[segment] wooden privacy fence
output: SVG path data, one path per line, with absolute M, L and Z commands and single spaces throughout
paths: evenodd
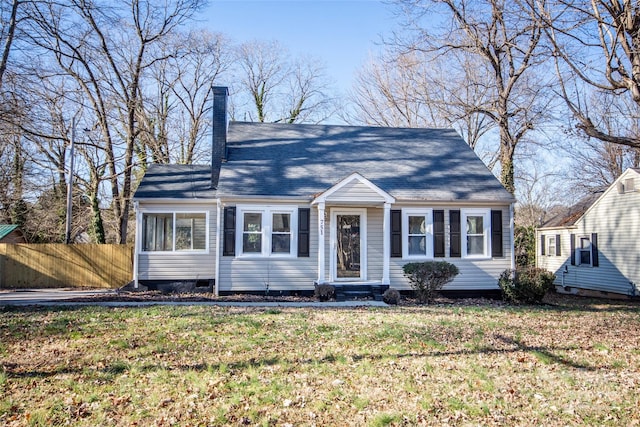
M 132 280 L 133 262 L 133 245 L 89 244 L 66 245 L 62 244 L 0 244 L 0 288 L 48 288 L 71 287 L 94 288 L 119 288 Z

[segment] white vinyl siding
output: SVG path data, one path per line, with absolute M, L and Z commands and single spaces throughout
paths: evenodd
M 502 227 L 503 257 L 497 258 L 490 258 L 490 233 L 487 234 L 489 256 L 481 259 L 449 257 L 451 240 L 450 235 L 449 211 L 453 209 L 463 212 L 467 210 L 476 211 L 478 209 L 464 206 L 458 207 L 445 206 L 435 204 L 428 207 L 434 210 L 444 210 L 445 242 L 445 257 L 434 259 L 438 261 L 447 261 L 457 266 L 460 272 L 453 281 L 445 286 L 444 290 L 499 290 L 497 283 L 499 275 L 505 270 L 511 268 L 511 255 L 509 207 L 505 206 L 501 208 L 495 207 L 480 210 L 483 214 L 487 212 L 487 221 L 490 221 L 489 211 L 500 209 L 502 213 Z M 390 277 L 391 287 L 403 290 L 411 290 L 410 286 L 403 274 L 402 268 L 404 264 L 415 261 L 401 258 L 391 258 L 390 271 Z M 408 206 L 396 205 L 392 209 L 414 209 L 416 206 Z M 462 239 L 464 239 L 464 229 L 466 225 L 461 214 Z
M 347 183 L 334 193 L 328 196 L 326 200 L 327 206 L 333 203 L 343 204 L 341 203 L 352 204 L 356 206 L 360 203 L 365 203 L 370 202 L 373 200 L 382 200 L 380 195 L 370 187 L 363 182 L 356 180 L 354 180 Z
M 280 256 L 225 256 L 220 258 L 219 291 L 224 292 L 241 292 L 245 291 L 262 292 L 267 290 L 276 292 L 281 291 L 303 290 L 312 291 L 314 287 L 314 282 L 317 278 L 317 251 L 318 245 L 317 224 L 318 220 L 316 208 L 312 207 L 310 211 L 310 257 L 297 257 L 297 247 L 284 257 Z M 309 204 L 301 203 L 295 206 L 290 204 L 284 205 L 273 204 L 268 206 L 271 212 L 291 212 L 297 218 L 299 208 L 309 208 Z M 241 212 L 242 204 L 236 205 L 236 235 L 242 226 L 238 219 Z M 296 222 L 291 228 L 292 238 L 297 239 L 298 227 Z M 239 248 L 236 244 L 236 254 Z M 269 249 L 273 248 L 270 243 Z
M 172 212 L 189 214 L 194 212 L 205 213 L 208 220 L 208 251 L 195 250 L 156 252 L 138 252 L 138 280 L 209 280 L 215 278 L 216 230 L 217 220 L 215 202 L 209 204 L 205 205 L 201 204 L 195 205 L 183 204 L 178 207 L 174 205 L 140 204 L 140 220 L 145 213 Z M 142 243 L 138 242 L 140 250 Z
M 616 185 L 612 185 L 603 195 L 572 228 L 556 229 L 541 229 L 537 231 L 537 246 L 540 241 L 540 235 L 561 234 L 561 257 L 539 256 L 540 251 L 538 246 L 536 265 L 556 274 L 556 286 L 560 287 L 564 286 L 569 293 L 579 289 L 628 295 L 632 293 L 633 285 L 640 286 L 640 191 L 619 193 Z M 575 234 L 575 250 L 579 251 L 580 237 L 591 237 L 592 233 L 597 233 L 598 267 L 579 265 L 579 254 L 576 253 L 576 265 L 570 265 L 570 235 Z M 629 169 L 621 178 L 623 182 L 632 177 L 640 180 L 640 174 Z

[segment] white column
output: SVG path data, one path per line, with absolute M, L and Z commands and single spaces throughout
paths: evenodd
M 391 203 L 384 203 L 383 231 L 383 266 L 382 285 L 389 285 L 390 283 L 389 273 L 390 265 L 390 242 L 391 224 L 390 213 Z
M 215 297 L 219 296 L 219 290 L 220 284 L 219 280 L 220 274 L 219 275 L 220 263 L 220 255 L 222 252 L 220 248 L 221 240 L 222 213 L 222 204 L 220 199 L 216 199 L 216 236 L 215 265 L 214 283 L 215 291 Z
M 514 228 L 515 230 L 514 217 L 514 206 L 515 202 L 510 204 L 509 212 L 510 240 L 509 246 L 511 254 L 510 258 L 511 262 L 511 268 L 513 271 L 516 267 L 515 260 L 515 251 L 514 247 L 515 243 L 515 233 Z M 538 239 L 535 240 L 538 241 Z
M 143 218 L 142 214 L 139 209 L 139 204 L 136 200 L 134 203 L 134 209 L 136 220 L 136 226 L 134 247 L 133 270 L 133 275 L 134 289 L 138 289 L 139 286 L 138 271 L 139 260 L 138 259 L 140 250 L 142 247 L 142 222 Z
M 322 284 L 325 283 L 325 203 L 321 201 L 318 205 L 318 284 Z

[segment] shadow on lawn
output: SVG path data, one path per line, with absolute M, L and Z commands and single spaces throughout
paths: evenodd
M 247 360 L 228 363 L 203 363 L 170 365 L 162 364 L 144 364 L 138 367 L 132 367 L 127 361 L 116 361 L 100 369 L 93 369 L 67 366 L 54 368 L 50 370 L 22 370 L 19 363 L 8 363 L 3 366 L 3 370 L 7 378 L 49 378 L 58 375 L 74 375 L 95 376 L 104 379 L 112 378 L 133 371 L 149 372 L 166 371 L 189 372 L 234 372 L 281 364 L 294 365 L 319 365 L 336 363 L 343 364 L 350 358 L 355 362 L 363 361 L 378 361 L 386 359 L 423 358 L 446 358 L 454 356 L 473 356 L 480 355 L 528 353 L 545 364 L 557 364 L 570 368 L 588 371 L 595 371 L 613 368 L 607 365 L 595 366 L 577 362 L 559 354 L 557 352 L 575 350 L 575 347 L 562 347 L 528 346 L 517 340 L 507 336 L 496 334 L 496 339 L 512 347 L 508 348 L 498 348 L 486 346 L 481 346 L 477 348 L 454 350 L 450 351 L 440 350 L 394 354 L 379 354 L 337 355 L 331 354 L 318 358 L 291 360 L 284 357 L 256 358 L 251 358 Z

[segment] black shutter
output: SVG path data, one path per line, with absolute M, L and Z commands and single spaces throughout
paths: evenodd
M 460 221 L 461 219 L 459 210 L 449 210 L 450 224 L 450 257 L 461 257 L 461 226 Z
M 391 257 L 402 257 L 402 239 L 401 210 L 391 210 Z
M 597 244 L 597 233 L 592 233 L 591 236 L 591 246 L 592 266 L 594 267 L 598 267 L 599 265 L 598 251 Z
M 545 235 L 541 235 L 540 238 L 541 255 L 545 255 L 546 254 L 545 241 Z
M 502 210 L 491 210 L 491 243 L 492 257 L 503 257 L 503 243 Z
M 558 233 L 555 237 L 555 243 L 556 247 L 555 251 L 556 251 L 555 255 L 557 256 L 561 256 L 561 235 L 559 234 Z
M 236 207 L 224 207 L 223 226 L 224 229 L 223 234 L 224 239 L 223 243 L 223 256 L 235 256 L 235 239 L 236 217 Z
M 433 210 L 434 236 L 434 257 L 445 257 L 445 238 L 444 215 L 444 210 Z
M 310 257 L 310 252 L 309 248 L 310 244 L 310 208 L 298 208 L 298 257 Z
M 571 265 L 576 265 L 575 255 L 575 234 L 570 234 L 570 250 L 571 252 L 570 257 L 571 261 Z

